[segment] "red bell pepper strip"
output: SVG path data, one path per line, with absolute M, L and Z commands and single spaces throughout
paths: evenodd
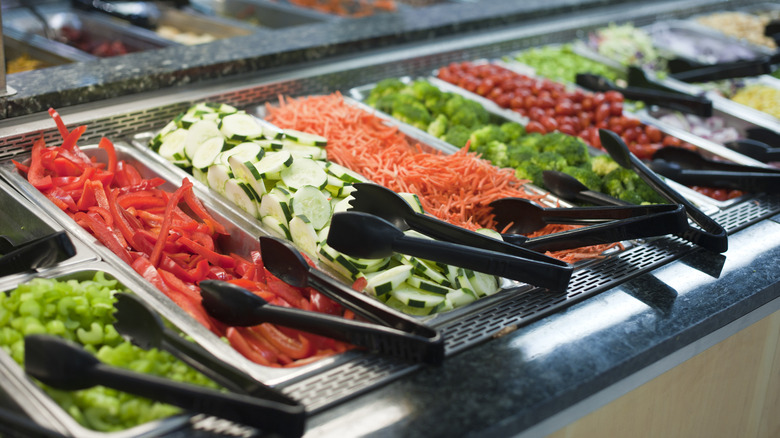
M 226 229 L 209 214 L 199 199 L 195 197 L 193 191 L 189 190 L 184 197 L 186 203 L 192 211 L 208 225 L 212 233 L 227 234 Z
M 134 236 L 134 232 L 124 213 L 124 209 L 117 203 L 118 189 L 113 189 L 108 191 L 109 201 L 108 199 L 109 210 L 113 218 L 113 222 L 124 238 L 129 244 L 132 244 Z
M 56 125 L 63 140 L 67 137 L 69 133 L 63 121 L 57 111 L 53 108 L 49 108 L 48 112 L 54 121 Z
M 74 219 L 85 227 L 89 228 L 98 240 L 126 263 L 131 264 L 133 261 L 128 251 L 119 241 L 111 229 L 102 221 L 89 214 L 83 212 L 79 212 L 74 215 Z
M 332 300 L 315 290 L 311 289 L 309 298 L 311 305 L 312 310 L 323 313 L 334 315 L 339 315 L 343 314 L 341 306 Z
M 177 242 L 194 252 L 205 257 L 212 264 L 228 269 L 235 267 L 235 260 L 229 256 L 217 253 L 216 251 L 210 250 L 204 246 L 186 237 L 182 236 L 178 240 Z
M 46 191 L 52 187 L 52 181 L 51 176 L 45 174 L 45 170 L 43 167 L 42 156 L 45 151 L 46 147 L 43 135 L 34 143 L 32 149 L 32 156 L 27 177 L 29 182 L 40 191 Z
M 85 132 L 87 127 L 85 125 L 81 125 L 69 132 L 67 136 L 63 137 L 63 142 L 61 146 L 64 149 L 68 151 L 73 151 L 76 146 L 78 141 L 81 136 Z M 85 156 L 80 156 L 81 159 L 85 158 Z
M 177 189 L 171 197 L 167 204 L 165 214 L 158 238 L 158 240 L 150 257 L 150 262 L 155 266 L 159 265 L 159 260 L 167 238 L 173 216 L 172 215 L 173 210 L 176 206 L 181 198 L 186 192 L 191 190 L 192 184 L 186 177 L 182 182 L 182 186 Z
M 115 149 L 113 144 L 107 137 L 102 137 L 99 142 L 98 147 L 106 151 L 108 158 L 108 167 L 106 170 L 113 175 L 116 171 L 117 165 L 117 157 Z
M 302 301 L 305 301 L 300 290 L 299 289 L 289 285 L 270 273 L 266 271 L 265 278 L 266 276 L 266 282 L 271 292 L 277 295 L 281 298 L 289 303 L 294 307 L 302 307 Z
M 115 177 L 116 185 L 122 188 L 135 186 L 145 181 L 135 167 L 123 161 L 118 161 L 116 166 Z M 163 182 L 164 182 L 161 178 L 156 178 Z
M 78 211 L 76 204 L 71 195 L 65 191 L 58 187 L 54 187 L 53 189 L 46 193 L 47 198 L 48 198 L 57 204 L 63 211 L 70 210 L 74 212 Z M 64 204 L 65 208 L 61 208 Z
M 120 185 L 119 190 L 121 194 L 145 191 L 148 190 L 153 189 L 165 183 L 164 179 L 157 177 L 149 179 L 146 179 L 132 185 L 128 185 L 116 184 Z
M 29 167 L 15 160 L 11 160 L 14 165 L 17 169 L 20 172 L 26 175 L 29 171 Z
M 297 340 L 284 334 L 272 324 L 268 323 L 263 323 L 252 328 L 259 333 L 275 347 L 281 352 L 293 359 L 300 359 L 305 357 L 311 353 L 309 340 L 299 334 Z
M 83 166 L 76 163 L 65 157 L 61 156 L 57 156 L 53 161 L 53 165 L 56 176 L 78 176 L 82 174 L 84 170 Z
M 95 171 L 95 169 L 91 167 L 88 167 L 83 169 L 82 173 L 75 179 L 67 183 L 60 185 L 63 189 L 68 191 L 77 190 L 83 189 L 87 181 L 89 181 Z M 53 179 L 56 180 L 56 178 Z
M 271 362 L 261 353 L 252 348 L 245 338 L 242 335 L 236 327 L 228 327 L 225 333 L 225 335 L 232 347 L 245 357 L 252 361 L 261 365 L 270 366 L 275 366 L 275 364 Z

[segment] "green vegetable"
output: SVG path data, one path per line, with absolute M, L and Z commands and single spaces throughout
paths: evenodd
M 591 158 L 591 169 L 597 174 L 602 177 L 606 175 L 612 171 L 620 167 L 609 155 L 599 155 Z
M 586 58 L 575 53 L 571 44 L 565 44 L 561 46 L 547 46 L 528 49 L 515 56 L 516 60 L 533 68 L 538 75 L 557 81 L 575 83 L 577 73 L 589 73 L 601 75 L 613 81 L 620 79 L 625 79 L 625 75 L 599 62 Z
M 7 293 L 0 294 L 0 347 L 21 365 L 24 358 L 24 335 L 35 333 L 51 334 L 79 343 L 105 363 L 176 380 L 216 388 L 216 384 L 167 353 L 154 349 L 145 351 L 124 340 L 113 327 L 114 296 L 119 286 L 117 280 L 107 279 L 103 272 L 97 272 L 91 280 L 80 281 L 76 280 L 35 279 Z M 61 391 L 42 385 L 44 390 L 67 412 L 83 426 L 105 432 L 124 430 L 140 424 L 177 414 L 178 408 L 100 386 L 78 391 Z
M 601 177 L 591 170 L 583 167 L 565 166 L 561 171 L 574 177 L 590 190 L 595 191 L 601 191 L 602 180 Z
M 609 195 L 634 204 L 653 203 L 661 203 L 665 201 L 633 171 L 619 167 L 610 172 L 604 177 L 601 191 Z

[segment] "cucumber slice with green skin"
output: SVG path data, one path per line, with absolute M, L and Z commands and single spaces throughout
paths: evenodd
M 207 140 L 202 144 L 200 146 L 195 154 L 191 159 L 193 168 L 206 169 L 214 163 L 217 157 L 225 147 L 225 143 L 223 137 L 214 137 Z
M 458 268 L 458 275 L 456 278 L 456 286 L 461 290 L 475 297 L 475 299 L 480 296 L 475 292 L 473 287 L 471 283 L 465 270 L 461 268 Z
M 295 130 L 291 129 L 285 129 L 284 134 L 286 138 L 298 143 L 302 145 L 323 147 L 327 145 L 327 140 L 325 137 L 318 135 Z
M 239 155 L 232 155 L 228 160 L 231 169 L 236 178 L 242 180 L 250 185 L 257 195 L 257 201 L 260 202 L 260 197 L 266 193 L 266 189 L 260 174 L 256 169 L 253 162 L 249 161 L 243 161 L 243 157 Z
M 302 145 L 296 142 L 293 142 L 285 139 L 283 143 L 283 150 L 287 150 L 289 152 L 296 158 L 309 158 L 315 160 L 325 160 L 327 157 L 326 149 L 315 146 Z
M 191 125 L 188 129 L 188 135 L 185 141 L 185 149 L 184 151 L 188 159 L 193 160 L 197 151 L 203 143 L 212 138 L 217 137 L 224 140 L 218 126 L 214 121 L 208 120 L 199 120 Z
M 220 130 L 227 139 L 234 140 L 243 141 L 256 138 L 261 138 L 263 135 L 263 128 L 257 122 L 256 118 L 246 113 L 240 112 L 223 117 L 220 124 Z
M 292 165 L 294 161 L 292 155 L 288 152 L 284 150 L 272 153 L 268 153 L 259 161 L 255 165 L 262 178 L 273 179 L 280 179 L 282 171 Z
M 221 103 L 206 103 L 206 105 L 214 109 L 214 111 L 218 113 L 223 116 L 231 114 L 238 112 L 237 108 L 227 104 Z
M 315 230 L 319 230 L 328 224 L 332 215 L 331 209 L 331 205 L 326 196 L 318 189 L 312 186 L 307 185 L 300 188 L 294 193 L 291 200 L 292 209 L 294 215 L 302 215 L 308 218 Z
M 283 147 L 283 142 L 279 140 L 263 139 L 253 140 L 257 144 L 262 148 L 267 151 L 280 151 Z
M 293 240 L 288 226 L 283 223 L 276 218 L 272 216 L 266 216 L 261 219 L 262 224 L 270 231 L 278 236 L 288 240 Z
M 193 168 L 192 171 L 193 178 L 198 181 L 206 185 L 208 185 L 207 178 L 207 173 L 202 170 L 197 168 Z
M 185 129 L 189 129 L 192 125 L 204 119 L 199 114 L 191 113 L 186 113 L 181 117 L 177 119 L 177 125 L 181 128 Z
M 498 277 L 480 272 L 467 270 L 467 276 L 474 291 L 478 296 L 488 296 L 497 293 L 500 289 Z
M 331 174 L 342 180 L 348 183 L 364 182 L 368 181 L 365 177 L 345 167 L 333 162 L 329 162 L 327 167 L 327 171 Z
M 480 228 L 475 231 L 486 236 L 491 237 L 497 240 L 503 241 L 503 239 L 501 235 L 498 231 L 488 228 Z
M 263 158 L 265 154 L 265 150 L 259 145 L 253 142 L 242 142 L 223 152 L 226 160 L 232 156 L 238 156 L 243 161 L 249 161 L 256 162 Z
M 313 186 L 319 189 L 325 188 L 327 184 L 327 175 L 323 169 L 313 160 L 305 158 L 294 159 L 290 166 L 282 169 L 280 173 L 282 181 L 293 190 L 297 190 L 304 186 L 309 185 Z
M 209 167 L 206 175 L 207 181 L 207 186 L 221 194 L 225 194 L 225 185 L 227 181 L 234 177 L 233 176 L 228 166 L 218 163 L 216 163 Z
M 157 152 L 162 143 L 165 136 L 179 128 L 175 120 L 170 122 L 161 129 L 150 142 L 149 147 L 155 152 Z
M 188 131 L 185 129 L 178 129 L 171 132 L 164 137 L 157 152 L 162 157 L 169 161 L 181 160 L 179 158 L 175 158 L 175 156 L 183 156 L 188 135 Z
M 257 122 L 262 128 L 263 132 L 263 137 L 270 140 L 280 140 L 284 138 L 284 131 L 271 123 L 267 121 L 262 119 L 258 119 Z
M 448 279 L 439 270 L 435 268 L 433 264 L 427 261 L 414 257 L 410 257 L 409 260 L 417 273 L 435 282 L 446 286 L 449 285 Z
M 472 295 L 461 289 L 455 289 L 447 294 L 446 299 L 456 308 L 461 307 L 470 303 L 476 301 L 476 296 Z
M 397 194 L 406 201 L 412 208 L 415 212 L 423 214 L 424 212 L 423 208 L 418 196 L 413 193 L 402 192 Z
M 262 197 L 260 204 L 259 213 L 261 217 L 272 216 L 276 218 L 284 224 L 288 224 L 292 217 L 289 198 L 276 188 L 274 188 Z
M 377 297 L 388 293 L 395 289 L 405 282 L 411 276 L 412 266 L 408 265 L 400 265 L 381 272 L 379 272 L 369 278 L 366 285 L 366 290 L 372 295 Z
M 453 290 L 453 289 L 427 279 L 420 277 L 421 276 L 412 275 L 405 281 L 410 285 L 425 291 L 442 295 L 446 295 L 448 293 Z
M 293 243 L 294 243 L 302 250 L 312 256 L 317 254 L 318 244 L 318 237 L 314 228 L 308 218 L 302 215 L 296 215 L 289 221 L 289 228 Z
M 236 179 L 231 179 L 226 182 L 224 196 L 235 203 L 238 207 L 254 217 L 259 217 L 257 205 L 250 188 L 244 186 L 245 184 Z
M 359 269 L 342 255 L 330 247 L 326 244 L 321 244 L 319 247 L 318 256 L 321 261 L 326 265 L 330 267 L 335 271 L 344 276 L 353 280 L 355 280 L 359 277 L 363 276 Z
M 404 283 L 390 292 L 394 298 L 411 307 L 422 308 L 434 308 L 440 304 L 445 300 L 445 296 L 441 294 L 431 293 Z
M 389 296 L 385 302 L 385 304 L 394 309 L 406 314 L 416 316 L 427 316 L 435 312 L 435 308 L 418 308 L 409 306 L 405 304 L 396 298 L 388 295 Z

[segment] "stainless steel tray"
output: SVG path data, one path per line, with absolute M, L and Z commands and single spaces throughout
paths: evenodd
M 94 438 L 121 438 L 158 436 L 187 425 L 193 420 L 192 415 L 182 414 L 149 422 L 126 430 L 115 432 L 100 432 L 85 427 L 79 423 L 50 397 L 42 388 L 26 375 L 23 369 L 4 351 L 0 349 L 0 386 L 26 414 L 46 427 L 75 437 Z M 151 290 L 107 263 L 103 262 L 89 262 L 49 271 L 40 277 L 61 280 L 90 280 L 98 272 L 105 272 L 107 278 L 117 280 L 119 284 L 116 288 L 131 291 L 147 302 L 156 303 Z M 4 292 L 13 289 L 15 285 L 1 288 Z
M 73 62 L 73 60 L 52 51 L 45 50 L 43 47 L 34 45 L 31 41 L 26 41 L 4 32 L 3 35 L 3 46 L 5 54 L 6 66 L 6 71 L 8 71 L 8 66 L 10 62 L 22 56 L 26 56 L 39 63 L 35 70 L 39 69 L 67 64 Z
M 196 35 L 208 35 L 217 39 L 229 38 L 248 35 L 256 31 L 254 27 L 242 22 L 234 20 L 230 20 L 214 16 L 207 16 L 195 11 L 190 11 L 186 9 L 181 10 L 169 7 L 160 6 L 161 15 L 158 21 L 156 31 L 159 36 L 166 39 L 171 39 L 182 44 L 188 43 L 167 36 L 160 33 L 160 27 L 165 26 L 184 32 Z
M 192 337 L 200 344 L 217 356 L 234 364 L 262 383 L 272 386 L 291 381 L 348 361 L 365 353 L 349 351 L 337 356 L 329 357 L 308 365 L 295 368 L 274 368 L 257 365 L 245 358 L 192 318 L 163 294 L 142 278 L 129 266 L 52 203 L 28 182 L 8 162 L 0 166 L 0 174 L 20 190 L 25 197 L 38 204 L 62 225 L 66 230 L 91 246 L 103 260 L 111 264 L 123 274 L 148 288 L 151 301 L 162 315 Z M 259 250 L 258 236 L 270 235 L 253 220 L 247 220 L 247 216 L 225 202 L 203 191 L 203 186 L 195 186 L 195 192 L 213 217 L 226 227 L 228 234 L 220 238 L 217 242 L 223 252 L 248 256 L 250 250 Z M 185 175 L 171 172 L 169 168 L 152 160 L 141 151 L 119 141 L 115 145 L 118 159 L 135 165 L 144 178 L 161 177 L 167 182 L 160 188 L 172 191 L 179 187 Z M 95 146 L 83 146 L 82 151 L 105 161 L 103 151 Z
M 49 39 L 53 46 L 66 45 L 97 57 L 90 51 L 103 42 L 111 43 L 117 41 L 122 43 L 129 53 L 148 50 L 152 50 L 175 45 L 172 41 L 159 37 L 155 33 L 132 26 L 120 20 L 115 20 L 97 13 L 91 13 L 71 8 L 65 4 L 45 4 L 35 8 L 45 20 L 55 36 L 47 35 L 41 22 L 26 8 L 18 8 L 4 11 L 3 16 L 4 26 L 26 34 L 33 34 Z M 69 28 L 79 30 L 87 42 L 83 43 L 79 46 L 76 42 L 67 40 L 65 31 Z
M 2 233 L 10 238 L 13 242 L 18 244 L 31 239 L 45 236 L 51 233 L 64 230 L 64 228 L 51 217 L 39 206 L 26 199 L 4 180 L 0 178 L 0 203 L 3 207 L 0 217 L 2 221 Z M 59 262 L 57 267 L 72 265 L 99 259 L 98 255 L 83 242 L 71 235 L 71 239 L 76 250 L 76 254 L 70 258 Z M 5 287 L 29 280 L 52 268 L 45 268 L 0 277 L 0 289 Z
M 331 17 L 308 10 L 292 7 L 286 4 L 281 4 L 251 0 L 191 0 L 190 7 L 197 11 L 202 13 L 245 22 L 255 26 L 275 29 L 310 24 L 327 21 Z

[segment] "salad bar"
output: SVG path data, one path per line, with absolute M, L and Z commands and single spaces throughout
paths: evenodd
M 261 75 L 236 75 L 0 120 L 0 195 L 3 199 L 0 275 L 0 434 L 91 437 L 190 436 L 352 436 L 548 435 L 558 430 L 780 309 L 780 154 L 780 82 L 771 23 L 780 16 L 777 5 L 748 2 L 668 2 L 650 6 L 613 5 L 572 16 L 555 15 L 504 28 L 272 69 Z M 248 1 L 192 4 L 187 11 L 160 5 L 168 24 L 193 28 L 173 33 L 137 22 L 117 24 L 115 12 L 99 2 L 3 9 L 4 37 L 53 51 L 46 63 L 105 63 L 185 45 L 251 38 L 256 26 L 287 27 L 390 17 L 426 5 L 388 1 L 358 2 Z M 765 39 L 717 24 L 724 16 L 756 17 L 768 31 Z M 768 376 L 767 412 L 780 384 Z M 760 428 L 780 429 L 776 419 L 760 418 Z M 57 41 L 45 41 L 56 24 Z

